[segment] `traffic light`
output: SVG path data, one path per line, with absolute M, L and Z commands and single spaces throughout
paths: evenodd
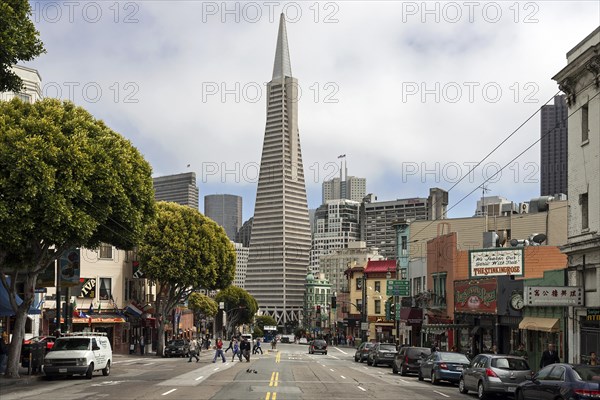
M 336 297 L 334 296 L 332 296 L 331 301 L 331 307 L 332 309 L 336 309 L 337 308 L 336 305 Z
M 387 301 L 385 303 L 385 310 L 386 320 L 391 320 L 391 302 Z

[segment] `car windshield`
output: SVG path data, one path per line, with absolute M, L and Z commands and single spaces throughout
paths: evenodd
M 314 343 L 314 345 L 318 345 L 323 346 L 321 345 L 326 345 L 326 342 L 323 340 L 315 340 Z
M 170 342 L 170 345 L 175 346 L 184 346 L 185 343 L 184 340 L 172 340 L 174 341 Z
M 53 351 L 70 350 L 88 350 L 90 341 L 90 339 L 84 338 L 72 338 L 70 339 L 58 339 L 53 347 Z
M 370 343 L 365 343 L 365 344 L 364 348 L 367 349 L 368 349 L 374 346 L 374 344 L 369 342 Z
M 468 358 L 464 355 L 459 353 L 439 353 L 440 360 L 449 362 L 468 363 L 470 363 L 469 362 Z
M 387 344 L 385 344 L 380 346 L 380 350 L 385 351 L 396 351 L 396 349 L 395 345 Z
M 420 355 L 426 356 L 430 355 L 431 351 L 429 348 L 413 348 L 408 350 L 408 354 L 411 356 L 422 356 Z
M 579 366 L 574 366 L 573 368 L 577 380 L 586 381 L 591 381 L 600 382 L 600 366 L 593 366 L 581 365 Z
M 492 367 L 501 369 L 514 370 L 528 370 L 530 369 L 526 361 L 521 359 L 513 358 L 493 358 L 491 363 Z

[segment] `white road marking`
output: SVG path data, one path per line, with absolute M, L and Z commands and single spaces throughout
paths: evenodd
M 337 360 L 340 360 L 338 357 L 330 355 L 329 357 Z
M 197 381 L 205 377 L 201 376 L 195 379 Z
M 348 354 L 348 353 L 344 351 L 337 347 L 334 347 L 334 348 L 344 354 Z
M 360 386 L 358 386 L 359 389 L 366 392 L 366 389 Z
M 177 390 L 176 388 L 174 389 L 172 389 L 162 394 L 162 396 L 168 395 L 169 394 Z
M 342 379 L 346 379 L 346 377 L 342 375 L 341 376 Z
M 330 369 L 330 371 L 335 372 L 334 369 Z
M 399 378 L 398 381 L 405 383 L 409 383 L 410 382 Z
M 434 390 L 433 391 L 433 392 L 443 396 L 447 398 L 451 397 L 450 396 L 438 391 Z
M 216 371 L 220 369 L 219 367 L 215 368 L 212 370 Z
M 364 369 L 370 369 L 368 368 L 363 366 Z

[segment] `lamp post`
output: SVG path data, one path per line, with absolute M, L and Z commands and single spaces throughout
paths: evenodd
M 363 270 L 362 283 L 362 318 L 362 322 L 366 324 L 365 327 L 368 327 L 368 323 L 367 300 L 367 276 L 366 271 Z M 364 342 L 367 340 L 367 330 L 363 329 L 363 326 L 361 326 L 361 341 Z

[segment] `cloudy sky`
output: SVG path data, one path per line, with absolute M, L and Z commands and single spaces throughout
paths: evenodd
M 471 216 L 481 195 L 480 183 L 505 167 L 489 184 L 489 195 L 500 195 L 519 203 L 539 195 L 539 145 L 533 145 L 540 137 L 538 109 L 559 91 L 552 77 L 566 65 L 566 53 L 600 25 L 600 3 L 596 1 L 480 2 L 410 2 L 390 1 L 289 2 L 111 1 L 32 1 L 33 17 L 48 52 L 27 65 L 38 69 L 42 77 L 45 96 L 71 99 L 132 141 L 152 165 L 155 176 L 196 171 L 201 194 L 227 193 L 243 195 L 244 219 L 252 216 L 265 122 L 265 83 L 271 79 L 280 12 L 286 15 L 293 75 L 298 79 L 302 93 L 299 103 L 299 124 L 309 206 L 315 209 L 321 202 L 321 182 L 339 174 L 338 156 L 345 153 L 350 175 L 367 178 L 367 191 L 376 194 L 379 200 L 427 196 L 430 186 L 450 190 L 450 217 Z M 529 118 L 533 117 L 479 167 L 458 184 L 459 178 Z

